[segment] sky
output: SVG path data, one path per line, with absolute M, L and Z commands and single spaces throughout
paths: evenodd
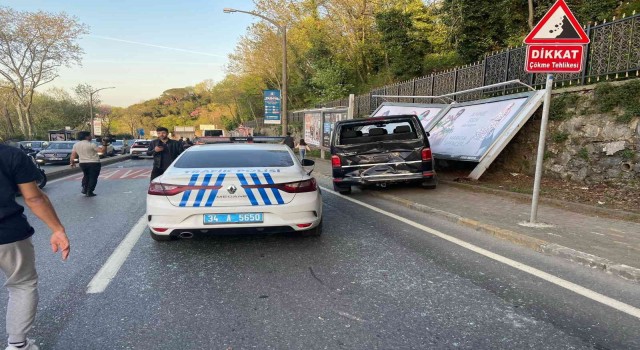
M 233 52 L 239 38 L 256 19 L 250 15 L 238 13 L 224 14 L 222 8 L 229 7 L 245 10 L 253 10 L 253 2 L 248 0 L 34 0 L 0 0 L 0 5 L 27 11 L 43 10 L 56 13 L 65 12 L 76 17 L 89 27 L 89 34 L 84 36 L 79 42 L 84 51 L 82 67 L 64 68 L 59 71 L 59 77 L 52 82 L 39 88 L 40 92 L 55 87 L 71 90 L 80 83 L 88 83 L 95 88 L 116 87 L 98 92 L 104 104 L 123 107 L 159 96 L 164 91 L 171 88 L 192 86 L 206 79 L 221 80 L 224 76 L 229 54 Z

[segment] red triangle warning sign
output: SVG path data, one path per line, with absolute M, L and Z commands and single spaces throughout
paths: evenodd
M 558 0 L 545 15 L 524 40 L 524 44 L 588 44 L 590 40 L 567 5 L 564 0 Z

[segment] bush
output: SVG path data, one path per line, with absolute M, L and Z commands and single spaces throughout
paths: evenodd
M 578 153 L 578 156 L 586 161 L 590 160 L 589 159 L 589 153 L 587 149 L 585 148 L 581 148 Z
M 626 149 L 622 151 L 621 150 L 620 155 L 623 159 L 624 160 L 630 160 L 634 158 L 636 153 L 636 152 L 630 149 Z
M 565 93 L 560 95 L 552 100 L 550 109 L 549 114 L 549 119 L 559 121 L 565 120 L 570 118 L 571 116 L 567 111 L 567 109 L 578 104 L 581 96 L 571 93 Z
M 610 83 L 602 83 L 597 85 L 595 89 L 595 102 L 600 112 L 611 112 L 617 107 L 621 108 L 625 114 L 615 120 L 621 122 L 627 122 L 640 113 L 640 81 L 636 79 L 617 86 Z
M 557 132 L 552 135 L 552 138 L 554 142 L 559 143 L 565 142 L 569 137 L 569 133 L 563 132 Z

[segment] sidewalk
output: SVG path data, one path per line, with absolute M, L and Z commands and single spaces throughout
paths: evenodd
M 411 187 L 395 187 L 382 190 L 368 190 L 366 194 L 386 199 L 419 211 L 440 216 L 452 221 L 547 254 L 555 255 L 590 266 L 601 269 L 624 278 L 640 282 L 640 223 L 616 219 L 597 217 L 577 205 L 571 211 L 542 203 L 540 204 L 538 214 L 539 221 L 554 226 L 549 228 L 529 228 L 518 224 L 528 221 L 531 209 L 530 204 L 514 198 L 474 190 L 468 186 L 454 186 L 441 182 L 437 189 L 432 191 Z M 331 167 L 329 162 L 318 159 L 316 163 L 316 171 L 326 177 L 331 177 Z

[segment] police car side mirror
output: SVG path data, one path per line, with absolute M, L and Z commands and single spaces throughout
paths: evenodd
M 315 161 L 314 161 L 310 159 L 302 159 L 301 164 L 303 167 L 306 173 L 309 175 L 313 172 L 315 165 Z

